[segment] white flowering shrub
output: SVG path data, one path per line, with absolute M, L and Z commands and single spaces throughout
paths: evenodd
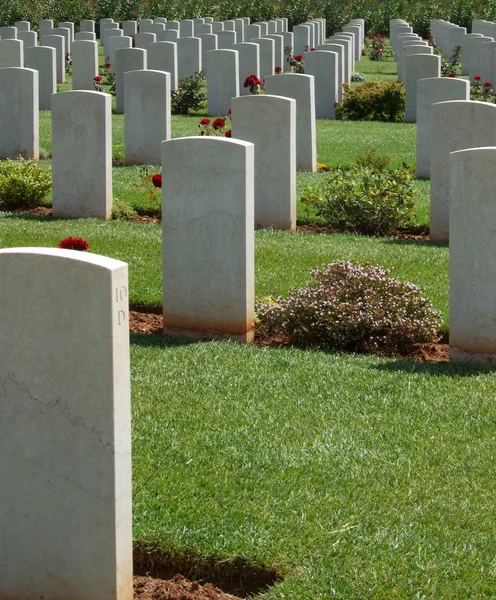
M 380 267 L 361 267 L 350 262 L 338 261 L 319 269 L 312 270 L 311 274 L 315 281 L 303 288 L 291 291 L 287 298 L 270 298 L 259 301 L 256 306 L 257 329 L 261 334 L 269 336 L 287 336 L 294 345 L 309 346 L 348 351 L 386 353 L 407 351 L 416 343 L 435 342 L 439 340 L 440 315 L 432 306 L 431 301 L 423 296 L 422 290 L 413 284 L 390 277 L 389 271 Z

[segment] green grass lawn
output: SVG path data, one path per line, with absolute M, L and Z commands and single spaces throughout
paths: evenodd
M 238 557 L 252 564 L 277 567 L 285 578 L 263 594 L 264 600 L 447 599 L 495 598 L 496 580 L 494 509 L 494 458 L 496 377 L 491 369 L 294 349 L 248 347 L 226 342 L 180 342 L 157 336 L 131 335 L 133 433 L 134 539 L 148 540 L 182 556 L 214 558 L 227 569 Z M 387 266 L 396 277 L 421 285 L 442 315 L 445 330 L 448 326 L 448 247 L 439 244 L 343 234 L 313 235 L 266 230 L 256 232 L 256 296 L 281 295 L 309 281 L 309 270 L 337 259 Z M 130 303 L 153 310 L 161 306 L 161 234 L 160 225 L 116 221 L 68 220 L 0 212 L 0 247 L 53 246 L 68 235 L 85 237 L 92 251 L 128 262 Z M 318 161 L 331 166 L 353 165 L 355 155 L 371 147 L 391 156 L 393 167 L 406 162 L 415 169 L 415 125 L 321 121 L 317 123 Z M 136 166 L 114 166 L 114 196 L 145 210 L 147 203 Z M 198 117 L 172 117 L 173 137 L 197 134 Z M 429 182 L 419 180 L 418 224 L 428 224 Z M 123 116 L 113 115 L 113 159 L 123 157 Z M 40 116 L 40 144 L 50 155 L 50 115 Z M 298 174 L 299 189 L 321 175 Z M 367 61 L 359 62 L 356 69 L 366 73 Z M 300 204 L 299 219 L 309 218 Z

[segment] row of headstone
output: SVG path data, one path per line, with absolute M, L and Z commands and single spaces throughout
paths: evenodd
M 441 58 L 433 53 L 433 48 L 414 33 L 412 27 L 405 21 L 401 19 L 390 19 L 390 37 L 395 59 L 397 63 L 398 80 L 404 82 L 406 99 L 405 104 L 405 121 L 410 122 L 416 122 L 417 116 L 417 83 L 420 79 L 441 77 Z

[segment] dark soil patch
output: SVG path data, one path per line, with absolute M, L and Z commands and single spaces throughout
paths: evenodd
M 28 208 L 22 209 L 18 211 L 22 214 L 29 214 L 35 216 L 52 216 L 52 207 L 39 206 L 38 207 Z
M 172 579 L 166 580 L 143 576 L 135 576 L 133 579 L 133 600 L 240 600 L 240 597 L 234 596 L 226 593 L 211 584 L 200 585 L 197 581 L 191 581 L 177 573 Z
M 322 234 L 345 233 L 347 231 L 336 229 L 324 224 L 307 223 L 297 225 L 296 231 L 301 233 L 314 234 Z M 411 228 L 413 229 L 396 230 L 391 236 L 400 240 L 423 241 L 430 241 L 429 235 L 421 228 Z
M 242 557 L 228 558 L 207 557 L 193 554 L 189 555 L 164 550 L 159 545 L 143 542 L 135 542 L 133 551 L 135 599 L 146 600 L 237 600 L 261 593 L 282 579 L 282 575 L 277 569 L 253 563 Z M 146 595 L 151 590 L 159 595 Z M 136 590 L 138 585 L 141 591 L 137 596 Z
M 403 354 L 395 353 L 389 355 L 397 358 L 419 362 L 449 362 L 449 344 L 447 339 L 441 339 L 440 343 L 433 343 L 415 344 L 412 350 Z M 131 332 L 137 334 L 162 334 L 163 328 L 163 319 L 161 314 L 144 312 L 137 310 L 131 310 L 129 318 Z M 255 345 L 266 346 L 290 347 L 292 344 L 289 336 L 273 336 L 271 337 L 263 336 L 255 330 Z

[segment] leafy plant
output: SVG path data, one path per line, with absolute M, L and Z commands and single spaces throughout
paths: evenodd
M 375 148 L 368 147 L 362 154 L 356 155 L 355 160 L 358 167 L 368 168 L 375 169 L 381 171 L 385 169 L 389 165 L 391 161 L 391 157 L 388 155 L 378 155 Z
M 369 167 L 358 167 L 350 169 L 337 169 L 323 174 L 318 184 L 306 187 L 304 194 L 301 198 L 302 202 L 313 206 L 328 225 L 338 230 L 346 230 L 367 235 L 389 235 L 399 229 L 411 226 L 413 221 L 415 192 L 412 175 L 406 167 L 390 171 L 374 169 Z M 371 157 L 371 161 L 377 161 L 377 157 Z
M 137 215 L 137 213 L 130 204 L 125 201 L 115 198 L 113 202 L 111 214 L 111 218 L 114 220 L 130 220 L 134 219 Z
M 304 288 L 291 290 L 287 298 L 265 298 L 256 303 L 257 331 L 266 336 L 287 336 L 290 342 L 299 345 L 341 350 L 386 353 L 409 350 L 416 343 L 435 342 L 439 339 L 440 315 L 432 306 L 431 301 L 423 296 L 422 290 L 413 284 L 389 277 L 390 271 L 377 266 L 360 267 L 350 262 L 338 261 L 310 272 L 314 280 Z
M 353 87 L 347 84 L 343 84 L 344 95 L 342 104 L 336 106 L 336 115 L 338 119 L 347 120 L 367 120 L 397 122 L 404 120 L 405 102 L 405 91 L 403 83 L 395 81 L 389 81 L 367 80 L 361 86 Z
M 191 109 L 197 111 L 204 107 L 206 100 L 206 92 L 204 84 L 207 78 L 200 72 L 188 77 L 181 77 L 179 81 L 179 88 L 171 93 L 171 113 L 178 114 L 187 115 Z
M 50 190 L 52 185 L 51 171 L 43 168 L 33 161 L 20 158 L 19 160 L 8 159 L 5 161 L 0 162 L 0 206 L 3 208 L 14 208 L 30 207 L 42 205 L 44 199 Z

